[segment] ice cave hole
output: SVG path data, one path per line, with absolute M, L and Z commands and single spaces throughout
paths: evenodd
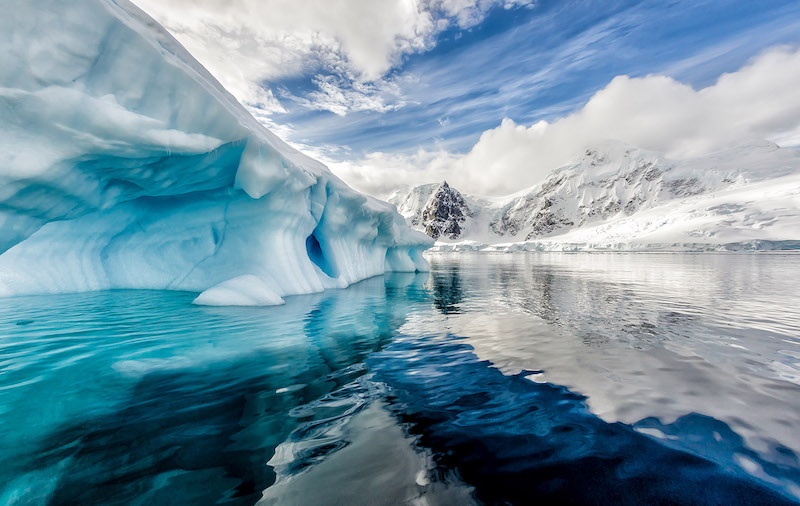
M 306 247 L 308 255 L 311 261 L 319 267 L 324 273 L 333 278 L 337 277 L 337 272 L 331 262 L 329 262 L 324 252 L 321 244 L 317 236 L 317 232 L 316 230 L 306 238 Z

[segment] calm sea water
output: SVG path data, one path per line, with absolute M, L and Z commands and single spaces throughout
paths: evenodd
M 396 274 L 371 279 L 344 290 L 288 298 L 286 306 L 266 308 L 204 308 L 191 305 L 193 293 L 124 291 L 0 300 L 0 504 L 308 504 L 625 503 L 776 504 L 800 501 L 800 255 L 580 254 L 434 255 L 431 274 Z

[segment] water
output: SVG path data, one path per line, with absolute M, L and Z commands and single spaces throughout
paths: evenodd
M 434 504 L 562 502 L 571 503 L 800 503 L 800 255 L 577 254 L 434 255 L 431 274 L 395 274 L 368 280 L 345 290 L 288 298 L 286 306 L 267 308 L 204 308 L 190 305 L 193 293 L 124 291 L 0 300 L 0 504 L 386 504 L 409 503 Z

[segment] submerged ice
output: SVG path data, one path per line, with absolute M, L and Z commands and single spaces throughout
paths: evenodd
M 392 206 L 353 191 L 321 164 L 290 147 L 261 125 L 157 23 L 126 0 L 76 0 L 68 5 L 56 0 L 37 0 L 5 9 L 16 14 L 0 18 L 3 37 L 0 59 L 0 147 L 5 162 L 0 172 L 0 295 L 70 292 L 117 288 L 175 289 L 201 292 L 197 304 L 276 304 L 283 296 L 340 287 L 386 271 L 411 271 L 428 269 L 421 252 L 433 242 L 422 234 L 408 228 Z

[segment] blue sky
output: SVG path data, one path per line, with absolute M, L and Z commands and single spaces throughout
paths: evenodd
M 583 105 L 590 96 L 618 75 L 666 74 L 700 89 L 713 83 L 721 73 L 736 70 L 755 55 L 776 44 L 800 44 L 800 1 L 714 1 L 541 1 L 532 8 L 493 9 L 481 24 L 466 31 L 454 26 L 440 34 L 433 50 L 408 56 L 388 76 L 400 83 L 399 95 L 405 105 L 387 112 L 357 111 L 340 116 L 327 111 L 311 110 L 289 98 L 281 101 L 288 113 L 272 115 L 275 122 L 291 126 L 292 140 L 310 145 L 329 144 L 350 147 L 347 157 L 373 151 L 401 151 L 440 146 L 453 151 L 469 150 L 483 131 L 495 127 L 506 117 L 524 125 L 563 116 Z M 309 76 L 264 83 L 277 91 L 278 97 L 301 96 L 315 88 Z
M 327 163 L 332 170 L 356 188 L 382 197 L 398 186 L 431 182 L 447 177 L 478 193 L 499 194 L 518 190 L 569 159 L 568 154 L 608 133 L 609 138 L 675 156 L 697 155 L 748 138 L 765 138 L 785 145 L 800 146 L 800 40 L 800 2 L 784 0 L 635 1 L 631 0 L 264 0 L 134 0 L 159 21 L 263 123 L 292 144 Z M 495 184 L 496 174 L 503 174 L 514 183 Z M 719 79 L 725 72 L 736 76 L 721 85 Z M 574 142 L 563 141 L 575 131 Z

